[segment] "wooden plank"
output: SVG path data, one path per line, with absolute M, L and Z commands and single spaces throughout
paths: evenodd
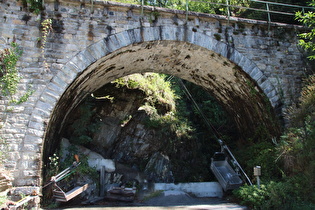
M 84 184 L 86 185 L 76 187 L 68 192 L 64 194 L 66 195 L 65 196 L 64 199 L 60 199 L 60 201 L 65 202 L 70 200 L 86 190 L 88 188 L 88 184 Z

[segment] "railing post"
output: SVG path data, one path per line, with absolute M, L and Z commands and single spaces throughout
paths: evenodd
M 270 14 L 269 5 L 270 4 L 266 3 L 266 7 L 268 18 L 268 34 L 270 30 L 271 17 Z
M 141 16 L 143 16 L 143 12 L 144 0 L 141 0 Z
M 186 24 L 188 20 L 188 16 L 189 4 L 189 0 L 186 0 Z
M 266 7 L 268 18 L 268 19 L 269 24 L 271 22 L 271 18 L 270 14 L 269 5 L 270 4 L 266 3 Z
M 226 0 L 227 14 L 228 19 L 228 23 L 229 25 L 230 15 L 230 11 L 229 0 Z

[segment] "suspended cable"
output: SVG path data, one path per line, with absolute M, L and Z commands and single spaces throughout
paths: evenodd
M 181 79 L 177 79 L 178 82 L 180 83 L 184 90 L 184 92 L 186 95 L 188 99 L 192 101 L 195 107 L 202 117 L 208 127 L 212 130 L 215 137 L 217 141 L 219 140 L 220 136 L 220 135 L 213 125 L 211 124 L 207 118 L 198 105 L 187 88 L 186 86 Z
M 183 88 L 184 92 L 188 99 L 192 101 L 197 110 L 200 114 L 207 125 L 212 131 L 217 141 L 220 145 L 221 146 L 221 150 L 226 150 L 230 156 L 233 160 L 233 164 L 235 164 L 239 169 L 245 177 L 247 181 L 251 186 L 252 184 L 252 183 L 247 175 L 238 162 L 235 157 L 232 153 L 228 147 L 220 137 L 220 135 L 213 125 L 211 124 L 205 115 L 196 102 L 184 83 L 181 79 L 177 78 L 177 80 L 176 80 Z M 174 77 L 175 76 L 170 76 L 167 80 L 169 81 L 173 79 Z

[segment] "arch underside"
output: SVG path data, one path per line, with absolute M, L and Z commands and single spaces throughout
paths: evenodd
M 263 125 L 270 129 L 270 132 L 276 135 L 279 127 L 275 126 L 273 110 L 270 102 L 257 83 L 240 66 L 223 56 L 211 50 L 183 41 L 159 40 L 131 44 L 116 50 L 98 59 L 81 72 L 68 87 L 59 100 L 55 107 L 46 132 L 46 138 L 44 150 L 44 158 L 48 156 L 52 152 L 60 138 L 59 134 L 71 110 L 77 106 L 87 95 L 92 93 L 106 84 L 118 78 L 135 73 L 153 72 L 169 74 L 186 80 L 201 86 L 214 96 L 222 105 L 238 127 L 239 133 L 245 137 L 254 132 L 258 127 Z

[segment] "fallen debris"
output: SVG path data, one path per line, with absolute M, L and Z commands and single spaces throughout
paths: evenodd
M 117 187 L 113 187 L 107 191 L 107 196 L 106 194 L 105 199 L 111 200 L 114 201 L 133 202 L 135 198 L 136 190 L 135 188 L 131 188 Z

